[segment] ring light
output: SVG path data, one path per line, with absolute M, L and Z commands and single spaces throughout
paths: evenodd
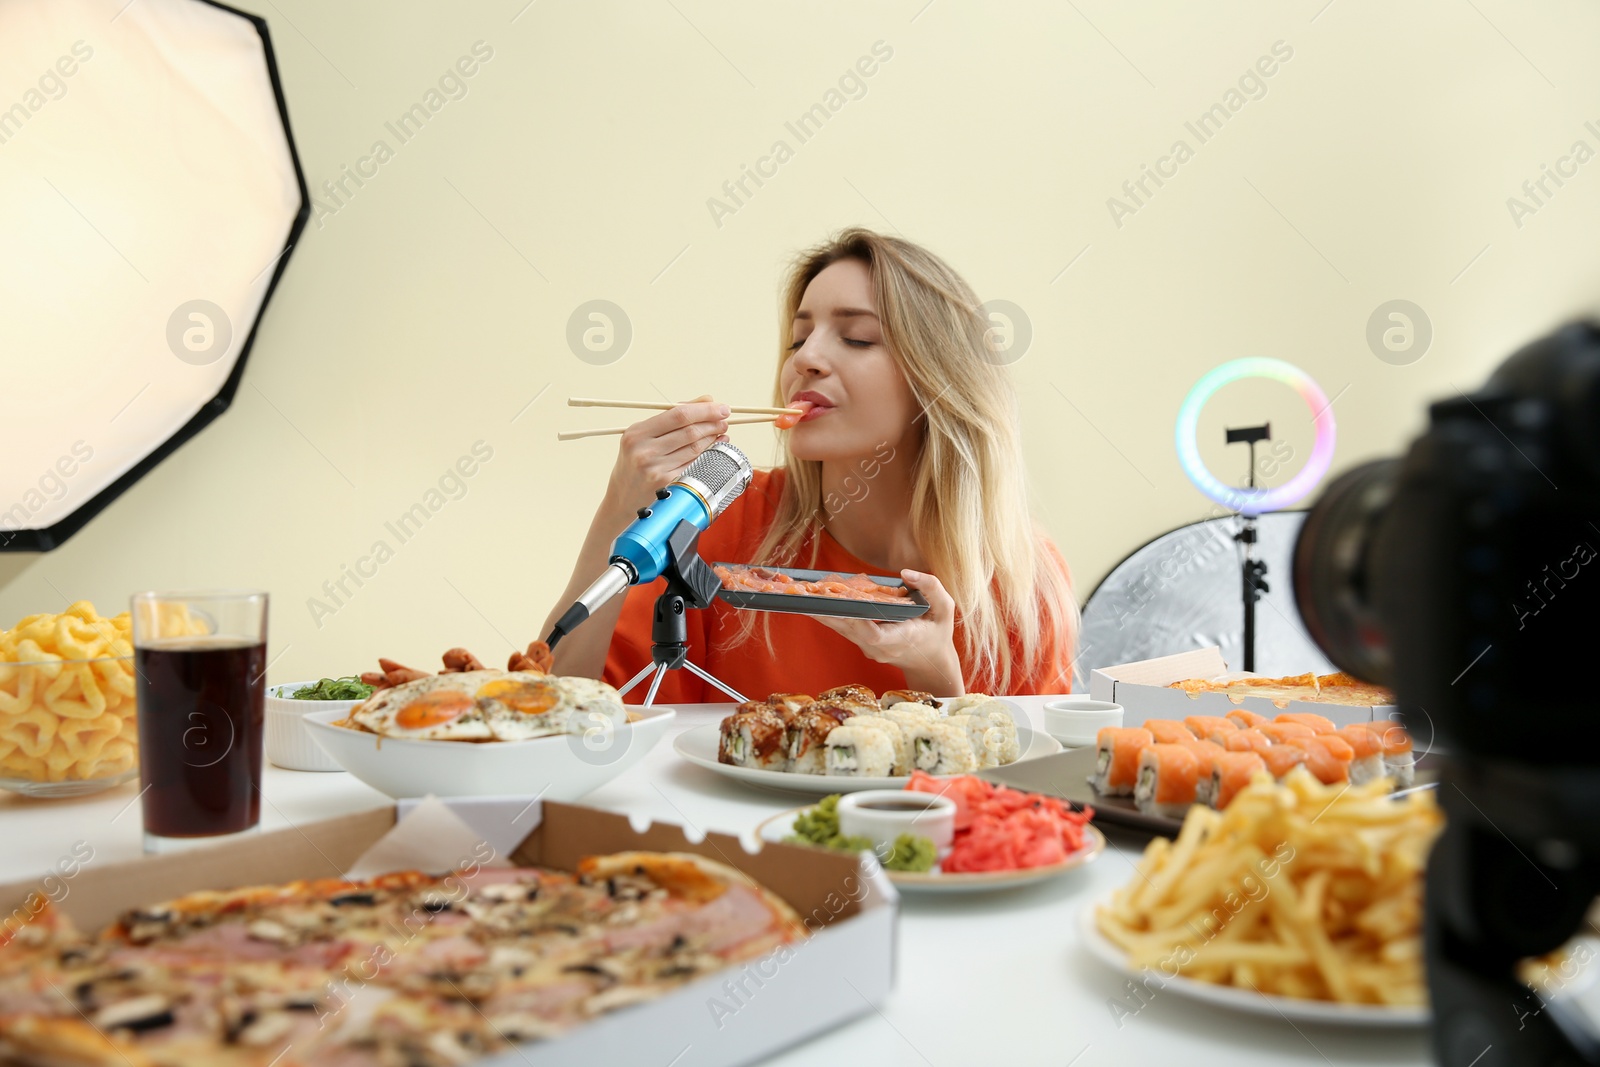
M 1263 357 L 1250 357 L 1230 361 L 1210 371 L 1197 382 L 1180 407 L 1176 428 L 1176 446 L 1183 471 L 1204 495 L 1232 511 L 1248 516 L 1288 508 L 1310 494 L 1327 472 L 1335 447 L 1335 423 L 1328 398 L 1313 378 L 1298 368 L 1281 360 Z M 1246 378 L 1267 378 L 1293 387 L 1306 402 L 1315 424 L 1315 438 L 1311 455 L 1300 471 L 1284 485 L 1268 489 L 1253 489 L 1230 486 L 1211 473 L 1200 456 L 1197 439 L 1199 415 L 1210 398 L 1224 386 Z

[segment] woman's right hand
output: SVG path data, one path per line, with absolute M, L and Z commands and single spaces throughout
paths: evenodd
M 622 436 L 617 459 L 611 475 L 607 493 L 607 504 L 610 509 L 629 514 L 653 502 L 656 490 L 667 485 L 704 451 L 723 437 L 728 428 L 729 406 L 715 402 L 708 396 L 702 396 L 629 426 Z

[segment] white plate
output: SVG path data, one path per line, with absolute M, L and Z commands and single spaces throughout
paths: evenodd
M 1007 871 L 946 873 L 936 870 L 929 872 L 884 871 L 898 890 L 919 893 L 964 893 L 993 891 L 1021 886 L 1049 879 L 1091 862 L 1105 850 L 1106 840 L 1101 832 L 1091 824 L 1085 826 L 1085 845 L 1060 863 L 1048 866 Z M 808 810 L 810 806 L 803 806 L 768 818 L 757 826 L 756 833 L 763 841 L 781 843 L 791 832 L 795 817 Z
M 720 724 L 708 724 L 682 732 L 674 741 L 674 750 L 686 760 L 728 777 L 767 789 L 818 796 L 874 789 L 901 789 L 909 780 L 909 776 L 873 777 L 852 777 L 804 774 L 741 767 L 720 763 L 717 758 Z M 1052 737 L 1019 724 L 1018 728 L 1019 761 L 1060 753 L 1063 747 Z
M 1265 994 L 1251 990 L 1181 977 L 1169 978 L 1158 971 L 1152 980 L 1158 993 L 1170 991 L 1178 995 L 1231 1010 L 1283 1019 L 1288 1021 L 1370 1028 L 1410 1028 L 1427 1026 L 1431 1014 L 1427 1008 L 1338 1003 Z M 1110 902 L 1108 897 L 1092 903 L 1079 913 L 1079 932 L 1084 944 L 1094 956 L 1118 971 L 1139 978 L 1143 973 L 1129 966 L 1127 954 L 1098 929 L 1094 917 L 1095 909 Z
M 385 737 L 330 724 L 347 713 L 337 710 L 310 712 L 302 718 L 309 733 L 338 764 L 361 781 L 392 797 L 536 795 L 555 801 L 573 801 L 613 779 L 635 764 L 662 738 L 676 714 L 672 708 L 627 706 L 627 711 L 639 719 L 617 729 L 603 748 L 594 748 L 589 737 L 558 735 L 514 742 L 477 742 L 420 740 Z

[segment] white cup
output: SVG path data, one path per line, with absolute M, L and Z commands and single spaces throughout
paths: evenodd
M 843 835 L 866 837 L 879 850 L 890 848 L 898 836 L 904 833 L 929 838 L 940 853 L 949 848 L 953 839 L 956 804 L 945 795 L 903 790 L 869 790 L 844 794 L 837 805 L 840 831 Z
M 1124 709 L 1120 704 L 1074 696 L 1048 702 L 1044 705 L 1043 716 L 1046 732 L 1067 747 L 1084 747 L 1094 745 L 1099 730 L 1106 727 L 1120 727 L 1123 722 Z

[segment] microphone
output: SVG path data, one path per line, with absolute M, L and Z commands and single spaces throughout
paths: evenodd
M 753 470 L 743 451 L 728 443 L 716 443 L 696 458 L 674 482 L 656 492 L 657 503 L 638 510 L 638 517 L 614 542 L 609 567 L 575 601 L 556 623 L 546 643 L 552 648 L 603 604 L 628 587 L 653 581 L 675 563 L 668 540 L 683 521 L 702 531 L 749 485 Z

